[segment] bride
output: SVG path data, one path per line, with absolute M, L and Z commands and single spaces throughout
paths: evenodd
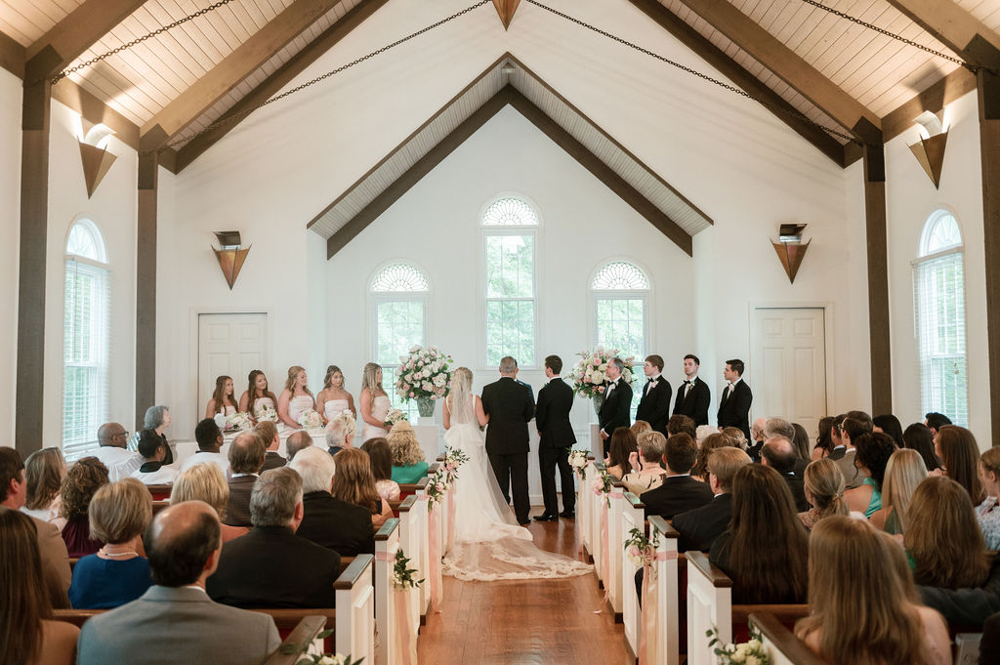
M 592 571 L 592 566 L 564 556 L 541 551 L 533 543 L 530 531 L 517 525 L 513 512 L 504 499 L 490 467 L 481 428 L 489 422 L 479 397 L 471 394 L 472 372 L 462 366 L 455 371 L 448 396 L 444 401 L 443 420 L 446 431 L 444 439 L 449 449 L 462 451 L 470 458 L 459 468 L 452 499 L 455 503 L 454 540 L 444 558 L 443 573 L 467 581 L 489 581 L 505 579 L 557 578 L 581 575 Z

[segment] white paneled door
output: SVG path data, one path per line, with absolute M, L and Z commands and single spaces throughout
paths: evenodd
M 263 313 L 238 313 L 234 314 L 200 314 L 198 325 L 199 334 L 198 355 L 198 417 L 203 417 L 205 406 L 212 397 L 217 376 L 226 375 L 233 377 L 236 401 L 247 388 L 249 372 L 254 369 L 262 369 L 267 373 L 266 361 L 267 357 L 267 315 Z
M 818 420 L 827 415 L 826 390 L 825 316 L 824 308 L 776 308 L 753 308 L 751 319 L 751 334 L 753 353 L 750 382 L 754 393 L 753 416 L 758 417 L 779 416 L 801 424 L 814 439 L 818 431 Z

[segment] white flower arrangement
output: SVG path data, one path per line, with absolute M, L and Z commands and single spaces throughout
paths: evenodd
M 306 429 L 315 429 L 323 426 L 323 416 L 313 409 L 307 409 L 301 413 L 298 419 L 299 424 Z
M 445 398 L 453 373 L 452 367 L 453 359 L 434 347 L 422 347 L 418 345 L 411 348 L 408 355 L 399 357 L 401 364 L 397 371 L 396 388 L 397 395 L 406 401 L 424 397 L 428 397 L 434 400 Z
M 751 625 L 749 631 L 751 639 L 747 642 L 738 644 L 724 644 L 719 640 L 717 626 L 706 632 L 706 636 L 710 638 L 709 646 L 717 657 L 720 665 L 771 665 L 771 658 L 764 650 L 760 632 Z
M 406 413 L 396 408 L 390 408 L 383 423 L 386 429 L 391 429 L 397 422 L 404 421 L 409 421 Z
M 428 511 L 433 510 L 434 505 L 442 502 L 450 486 L 448 479 L 448 473 L 445 469 L 440 469 L 429 476 L 425 491 L 428 497 Z
M 254 412 L 254 416 L 258 422 L 270 421 L 273 422 L 278 422 L 279 418 L 276 409 L 270 404 L 266 403 L 262 403 L 259 408 L 256 408 Z
M 411 559 L 406 557 L 401 548 L 396 550 L 393 572 L 393 585 L 394 589 L 402 591 L 412 588 L 417 588 L 423 583 L 423 579 L 417 580 L 414 574 L 418 572 L 417 569 L 409 569 L 408 565 Z
M 585 469 L 589 461 L 589 453 L 587 450 L 579 449 L 572 449 L 569 454 L 569 464 L 575 469 L 581 481 L 585 478 Z
M 641 567 L 652 564 L 655 558 L 656 552 L 656 548 L 659 544 L 659 534 L 655 535 L 652 541 L 638 528 L 631 528 L 629 537 L 623 544 L 625 553 L 630 562 L 637 567 Z
M 231 430 L 247 431 L 251 430 L 254 426 L 249 414 L 242 412 L 237 412 L 227 417 L 224 429 L 228 431 Z
M 446 448 L 446 452 L 444 461 L 441 467 L 444 471 L 446 480 L 448 484 L 452 483 L 457 477 L 457 471 L 460 466 L 469 460 L 468 456 L 464 451 L 455 449 Z
M 607 363 L 620 355 L 617 349 L 606 349 L 602 346 L 598 346 L 591 352 L 584 351 L 578 354 L 580 360 L 571 372 L 574 392 L 588 398 L 603 394 L 607 377 Z M 624 366 L 621 379 L 631 386 L 634 382 L 634 357 L 629 356 L 622 359 Z

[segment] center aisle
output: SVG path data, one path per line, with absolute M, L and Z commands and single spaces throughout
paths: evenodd
M 622 625 L 614 624 L 612 615 L 606 609 L 597 615 L 593 612 L 602 606 L 603 591 L 598 588 L 595 574 L 561 580 L 535 580 L 492 582 L 463 582 L 450 577 L 444 577 L 444 600 L 440 613 L 429 615 L 419 639 L 419 662 L 426 664 L 554 664 L 631 665 L 625 645 Z M 574 521 L 560 518 L 559 522 L 533 522 L 529 528 L 538 548 L 572 557 L 575 548 Z

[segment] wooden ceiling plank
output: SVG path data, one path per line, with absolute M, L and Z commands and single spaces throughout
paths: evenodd
M 976 76 L 964 68 L 959 67 L 942 79 L 905 102 L 883 117 L 883 131 L 885 140 L 888 141 L 913 127 L 915 118 L 926 109 L 936 113 L 953 101 L 976 89 Z
M 102 123 L 115 131 L 115 138 L 121 141 L 132 148 L 138 150 L 139 144 L 139 130 L 138 126 L 103 102 L 94 95 L 71 81 L 65 80 L 58 85 L 52 87 L 52 99 L 61 103 L 80 114 L 84 118 L 93 124 Z
M 184 91 L 144 125 L 143 135 L 171 138 L 195 119 L 314 22 L 342 0 L 297 0 L 263 28 L 253 35 L 204 76 Z M 151 149 L 162 147 L 162 143 L 147 146 Z
M 963 58 L 976 64 L 996 68 L 1000 66 L 996 53 L 1000 50 L 1000 37 L 979 20 L 952 2 L 939 0 L 888 0 L 890 4 L 917 23 L 938 40 Z

